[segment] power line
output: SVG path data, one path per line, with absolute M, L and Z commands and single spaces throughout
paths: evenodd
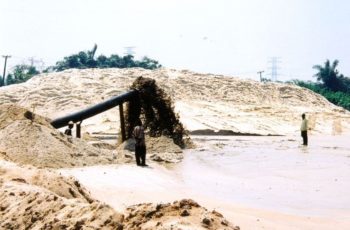
M 1 85 L 4 86 L 6 85 L 6 80 L 7 80 L 5 76 L 6 76 L 6 73 L 7 59 L 12 57 L 9 55 L 4 55 L 1 57 L 5 58 L 4 65 L 3 76 L 1 84 L 2 83 Z

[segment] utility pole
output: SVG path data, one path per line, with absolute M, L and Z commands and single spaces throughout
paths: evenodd
M 6 71 L 7 59 L 12 57 L 9 55 L 4 55 L 1 57 L 5 58 L 4 67 L 3 73 L 2 86 L 5 86 L 6 84 L 6 76 L 5 78 Z
M 264 71 L 259 71 L 257 72 L 260 76 L 260 82 L 262 82 L 262 73 L 264 73 Z

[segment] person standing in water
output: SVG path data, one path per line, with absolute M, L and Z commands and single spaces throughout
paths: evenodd
M 302 121 L 300 131 L 301 129 L 301 135 L 303 139 L 303 145 L 307 146 L 308 144 L 308 137 L 307 133 L 308 127 L 308 121 L 305 116 L 305 114 L 302 114 Z
M 135 127 L 133 131 L 133 136 L 135 139 L 135 154 L 136 162 L 138 166 L 147 166 L 146 163 L 146 152 L 145 137 L 144 128 L 143 128 L 141 120 L 138 120 Z

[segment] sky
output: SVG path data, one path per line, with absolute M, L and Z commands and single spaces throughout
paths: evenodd
M 339 71 L 346 76 L 350 76 L 350 1 L 342 0 L 139 0 L 0 0 L 0 55 L 12 55 L 8 60 L 9 71 L 16 64 L 27 63 L 32 59 L 39 65 L 41 60 L 45 66 L 52 65 L 66 56 L 85 50 L 91 49 L 96 42 L 98 46 L 97 53 L 106 55 L 115 54 L 123 55 L 126 51 L 125 47 L 133 47 L 137 59 L 146 56 L 159 61 L 166 68 L 187 69 L 197 72 L 228 75 L 259 80 L 258 71 L 265 71 L 263 77 L 269 78 L 271 71 L 271 57 L 278 57 L 277 70 L 277 79 L 283 81 L 292 79 L 315 80 L 313 65 L 322 64 L 327 60 L 339 59 Z M 4 61 L 1 57 L 0 68 L 2 74 Z

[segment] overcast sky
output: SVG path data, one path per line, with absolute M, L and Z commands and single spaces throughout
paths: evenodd
M 133 46 L 136 57 L 148 56 L 159 61 L 165 67 L 191 70 L 206 73 L 214 73 L 258 79 L 257 71 L 263 70 L 269 74 L 271 65 L 268 61 L 272 57 L 280 57 L 278 80 L 288 80 L 294 78 L 310 80 L 315 71 L 311 67 L 316 64 L 321 64 L 327 59 L 340 61 L 339 71 L 345 75 L 350 77 L 350 1 L 344 0 L 55 0 L 0 0 L 0 55 L 9 54 L 13 56 L 8 60 L 10 67 L 33 57 L 38 60 L 42 59 L 46 65 L 53 64 L 64 57 L 82 50 L 91 49 L 95 43 L 98 44 L 97 54 L 109 55 L 113 53 L 123 54 L 126 46 Z M 2 74 L 3 59 L 0 59 L 0 69 Z

